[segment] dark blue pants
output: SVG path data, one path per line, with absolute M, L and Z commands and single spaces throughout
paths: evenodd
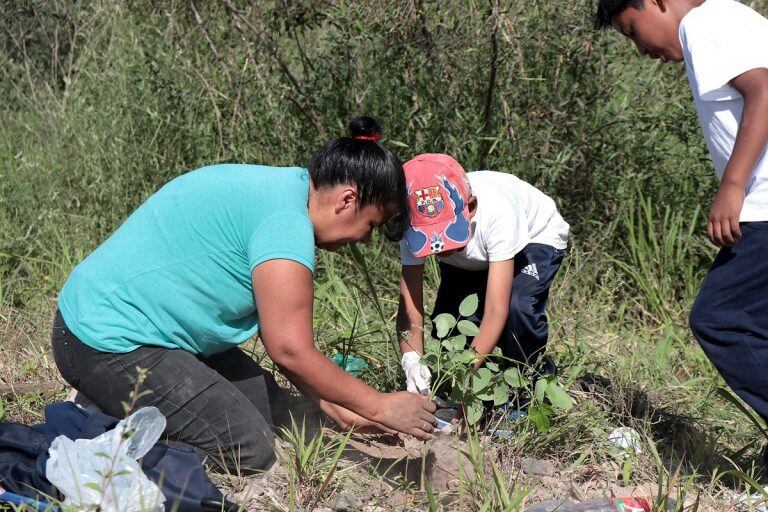
M 742 237 L 733 247 L 721 249 L 703 283 L 690 314 L 690 325 L 694 335 L 708 357 L 735 393 L 754 409 L 766 420 L 768 416 L 768 222 L 750 222 L 741 224 Z
M 544 353 L 548 337 L 548 325 L 545 309 L 548 298 L 550 285 L 562 262 L 565 252 L 543 244 L 528 244 L 514 258 L 514 274 L 507 325 L 497 344 L 505 356 L 513 360 L 528 364 L 534 364 Z M 458 317 L 458 306 L 466 296 L 477 293 L 479 298 L 479 305 L 477 313 L 469 318 L 479 326 L 482 319 L 488 275 L 488 271 L 467 271 L 440 262 L 441 281 L 432 318 L 442 313 L 449 313 Z

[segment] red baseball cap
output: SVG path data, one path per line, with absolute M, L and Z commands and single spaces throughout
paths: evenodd
M 448 250 L 463 248 L 468 242 L 471 234 L 467 202 L 472 194 L 467 174 L 458 162 L 447 154 L 423 154 L 415 157 L 404 164 L 408 194 L 411 220 L 405 235 L 407 246 L 414 257 L 423 257 Z

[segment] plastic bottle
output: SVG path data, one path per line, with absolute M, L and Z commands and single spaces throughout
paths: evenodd
M 653 504 L 652 499 L 636 498 L 603 498 L 575 503 L 565 500 L 550 500 L 538 504 L 531 508 L 527 508 L 525 512 L 651 512 Z M 671 499 L 667 499 L 667 505 L 665 510 L 674 510 L 675 505 L 675 501 Z

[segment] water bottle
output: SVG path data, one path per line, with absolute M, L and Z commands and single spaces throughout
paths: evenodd
M 652 499 L 636 498 L 603 498 L 576 503 L 566 500 L 549 500 L 538 504 L 533 507 L 525 510 L 525 512 L 651 512 L 653 504 Z M 672 511 L 675 506 L 675 501 L 671 499 L 667 499 L 667 505 L 665 510 Z

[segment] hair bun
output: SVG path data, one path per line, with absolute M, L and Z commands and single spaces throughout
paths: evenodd
M 349 136 L 354 139 L 374 141 L 378 142 L 381 137 L 381 129 L 378 123 L 374 118 L 367 116 L 360 116 L 351 120 L 348 125 Z

